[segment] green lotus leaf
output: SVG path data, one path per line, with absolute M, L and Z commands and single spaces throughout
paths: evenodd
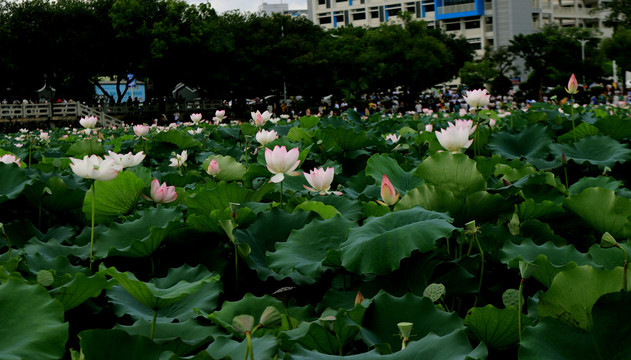
M 597 122 L 594 125 L 600 130 L 602 134 L 608 136 L 617 140 L 623 140 L 631 137 L 631 122 L 629 118 L 624 116 L 615 115 L 611 115 L 607 114 L 606 116 L 599 118 Z
M 628 335 L 631 331 L 631 322 L 627 319 L 631 318 L 631 309 L 628 305 L 631 301 L 631 293 L 625 292 L 617 292 L 604 295 L 597 300 L 592 309 L 593 325 L 590 331 L 585 331 L 552 318 L 543 318 L 536 326 L 524 328 L 519 350 L 519 360 L 549 359 L 562 360 L 589 359 L 610 360 L 626 360 L 631 352 L 631 344 L 628 340 Z
M 182 131 L 171 129 L 171 130 L 158 133 L 154 138 L 156 141 L 174 144 L 180 151 L 186 149 L 197 148 L 201 148 L 202 144 L 191 136 L 186 133 Z
M 111 225 L 104 231 L 95 232 L 94 254 L 101 259 L 110 256 L 144 257 L 153 253 L 160 245 L 169 232 L 180 225 L 180 218 L 182 215 L 178 208 L 152 207 L 138 212 L 138 219 L 121 223 L 115 223 Z M 86 231 L 81 237 L 89 235 Z
M 310 129 L 316 126 L 320 120 L 320 117 L 312 116 L 304 116 L 299 118 L 299 126 L 302 128 L 306 129 Z
M 409 257 L 414 250 L 425 252 L 432 250 L 436 241 L 442 238 L 449 238 L 455 227 L 449 223 L 453 220 L 445 214 L 426 210 L 420 207 L 416 207 L 411 209 L 390 213 L 378 218 L 371 218 L 365 221 L 362 227 L 351 229 L 348 238 L 342 245 L 340 251 L 343 266 L 350 271 L 359 274 L 386 274 L 398 268 L 402 259 Z
M 105 149 L 102 143 L 95 140 L 80 140 L 71 145 L 66 152 L 67 156 L 80 159 L 87 155 L 102 155 L 106 153 Z
M 474 307 L 469 310 L 464 320 L 464 324 L 478 339 L 482 341 L 491 349 L 500 349 L 505 348 L 519 340 L 518 327 L 518 310 L 514 307 L 510 307 L 503 309 L 499 309 L 490 304 L 484 307 Z
M 330 125 L 327 125 L 318 129 L 320 139 L 324 140 L 325 144 L 329 142 L 334 146 L 334 152 L 354 150 L 361 149 L 370 144 L 371 142 L 366 132 L 361 130 L 357 131 L 358 129 L 350 127 L 347 128 L 343 126 L 334 127 Z M 326 144 L 324 148 L 327 148 Z
M 631 222 L 628 220 L 631 215 L 631 199 L 616 196 L 614 192 L 608 189 L 598 187 L 584 189 L 580 194 L 570 196 L 563 202 L 565 207 L 576 214 L 599 233 L 609 232 L 612 235 L 617 238 L 623 239 L 631 237 Z
M 209 343 L 211 339 L 226 335 L 217 326 L 202 326 L 196 319 L 190 319 L 186 321 L 173 323 L 161 322 L 155 327 L 154 342 L 181 355 L 188 354 L 195 350 L 205 343 Z M 130 326 L 122 326 L 118 325 L 116 329 L 124 330 L 130 335 L 136 335 L 147 336 L 151 331 L 151 322 L 148 320 L 140 319 Z
M 573 144 L 554 144 L 550 145 L 550 151 L 559 159 L 562 153 L 569 159 L 579 164 L 587 162 L 603 169 L 607 167 L 613 168 L 616 163 L 621 163 L 631 159 L 631 149 L 615 140 L 607 136 L 589 136 L 579 140 Z
M 589 256 L 578 251 L 573 245 L 557 247 L 552 242 L 547 242 L 541 246 L 537 245 L 531 239 L 525 239 L 518 245 L 508 241 L 502 249 L 502 262 L 508 264 L 509 268 L 517 269 L 520 261 L 525 261 L 537 265 L 537 269 L 533 276 L 545 286 L 550 287 L 556 275 L 560 272 L 584 265 L 594 265 L 593 261 Z
M 321 202 L 315 201 L 305 201 L 294 208 L 294 211 L 300 210 L 305 211 L 312 211 L 318 214 L 323 219 L 329 219 L 341 213 L 334 207 L 330 205 L 327 205 Z
M 0 181 L 0 203 L 4 202 L 8 200 L 17 198 L 22 192 L 27 184 L 33 181 L 29 180 L 26 174 L 26 171 L 15 164 L 7 164 L 0 162 L 0 177 L 3 181 Z
M 584 177 L 580 179 L 574 184 L 570 185 L 569 190 L 570 195 L 575 195 L 580 194 L 584 190 L 591 187 L 598 187 L 616 191 L 622 186 L 622 182 L 614 179 L 614 178 L 606 176 L 599 176 L 595 178 L 593 177 Z
M 291 277 L 296 271 L 305 276 L 293 280 L 299 284 L 303 281 L 313 285 L 329 267 L 323 264 L 331 252 L 337 252 L 341 245 L 347 238 L 350 229 L 357 227 L 356 223 L 338 216 L 324 221 L 314 220 L 301 229 L 292 231 L 286 242 L 277 242 L 275 252 L 267 252 L 267 259 L 269 263 L 269 267 L 277 273 Z
M 235 231 L 236 244 L 250 246 L 251 252 L 244 260 L 251 268 L 256 271 L 259 278 L 264 280 L 269 277 L 273 277 L 279 280 L 286 277 L 275 272 L 269 268 L 266 258 L 266 253 L 274 251 L 276 242 L 285 242 L 292 230 L 302 228 L 313 219 L 314 214 L 310 212 L 305 212 L 301 211 L 290 214 L 283 210 L 276 208 L 269 211 L 259 214 L 257 220 L 245 230 L 239 229 Z M 299 272 L 291 276 L 300 276 Z M 309 281 L 307 276 L 304 280 Z
M 432 155 L 424 160 L 417 168 L 414 175 L 425 180 L 426 183 L 451 192 L 458 198 L 464 198 L 467 194 L 471 194 L 480 191 L 486 190 L 486 182 L 481 173 L 477 170 L 475 161 L 463 154 L 452 154 L 448 152 L 440 152 Z
M 575 138 L 580 139 L 584 138 L 588 136 L 592 136 L 596 135 L 600 133 L 599 129 L 597 127 L 584 122 L 582 122 L 576 126 L 574 130 L 570 130 L 564 134 L 556 138 L 559 143 L 569 143 L 573 142 Z
M 312 201 L 316 201 L 321 202 L 327 205 L 333 206 L 343 217 L 349 220 L 355 221 L 359 220 L 362 216 L 362 205 L 360 201 L 352 199 L 347 196 L 327 195 L 325 196 L 318 196 L 311 199 Z
M 69 336 L 69 324 L 64 321 L 64 310 L 61 304 L 52 298 L 41 285 L 28 285 L 18 279 L 9 279 L 5 282 L 0 284 L 0 340 L 0 358 L 8 360 L 34 359 L 51 360 L 61 359 L 65 352 L 65 346 Z
M 282 346 L 290 351 L 297 344 L 304 348 L 327 354 L 341 354 L 346 346 L 352 342 L 360 330 L 360 326 L 349 318 L 346 310 L 342 309 L 336 311 L 327 311 L 317 320 L 313 322 L 301 322 L 297 328 L 285 331 L 281 334 Z
M 234 317 L 240 315 L 251 315 L 255 320 L 256 325 L 267 307 L 271 306 L 275 308 L 284 315 L 285 309 L 282 302 L 269 295 L 265 295 L 261 297 L 257 297 L 247 292 L 242 299 L 234 302 L 227 301 L 222 304 L 221 310 L 215 311 L 207 317 L 217 325 L 221 326 L 232 333 L 243 338 L 243 336 L 235 333 L 232 327 L 232 322 Z
M 103 264 L 99 271 L 113 278 L 132 296 L 148 308 L 154 310 L 158 310 L 174 304 L 185 297 L 195 293 L 205 284 L 218 281 L 218 276 L 208 273 L 201 264 L 196 268 L 192 268 L 187 265 L 177 268 L 170 269 L 166 278 L 153 278 L 148 282 L 144 282 L 137 279 L 134 274 L 127 272 L 121 273 L 115 267 L 106 268 Z M 186 273 L 194 273 L 197 279 L 190 282 L 182 279 Z
M 104 275 L 98 272 L 97 273 L 89 277 L 82 273 L 76 273 L 74 277 L 71 281 L 53 289 L 49 292 L 63 305 L 65 311 L 72 309 L 81 304 L 88 299 L 99 296 L 101 294 L 102 290 L 108 287 L 107 281 Z
M 410 190 L 415 188 L 423 183 L 423 180 L 415 176 L 414 171 L 408 172 L 404 171 L 398 164 L 396 160 L 387 155 L 376 154 L 369 159 L 366 166 L 366 175 L 373 177 L 377 184 L 381 184 L 384 173 L 385 174 L 398 192 L 401 192 L 401 196 L 405 195 Z
M 61 212 L 69 211 L 74 209 L 81 208 L 82 206 L 85 194 L 84 191 L 77 189 L 69 189 L 63 179 L 58 177 L 52 177 L 46 181 L 45 186 L 51 191 L 50 194 L 42 198 L 42 206 L 50 211 Z
M 521 203 L 517 205 L 517 214 L 519 215 L 519 219 L 523 222 L 532 219 L 538 219 L 561 214 L 565 211 L 562 206 L 552 201 L 546 200 L 540 203 L 536 203 L 534 199 L 528 198 Z
M 206 170 L 213 159 L 216 160 L 221 170 L 214 178 L 218 181 L 223 181 L 227 182 L 234 181 L 239 181 L 243 180 L 245 174 L 247 169 L 244 165 L 238 162 L 230 156 L 212 155 L 204 161 L 202 165 L 202 169 Z
M 464 329 L 462 319 L 455 313 L 447 313 L 436 308 L 430 299 L 408 293 L 402 297 L 394 297 L 381 290 L 372 300 L 364 315 L 361 332 L 363 341 L 369 346 L 376 346 L 385 353 L 401 350 L 401 342 L 397 326 L 398 322 L 413 322 L 413 333 L 409 340 L 421 340 L 431 333 L 442 336 Z
M 565 323 L 587 330 L 593 326 L 592 307 L 602 295 L 620 291 L 622 288 L 623 268 L 616 268 L 612 270 L 599 270 L 589 266 L 580 266 L 557 274 L 548 290 L 540 297 L 537 312 L 540 317 L 551 317 L 559 319 Z M 627 278 L 627 287 L 631 282 L 631 277 Z
M 625 258 L 625 251 L 627 257 L 631 254 L 631 242 L 627 240 L 627 241 L 618 243 L 621 249 L 614 247 L 610 248 L 604 248 L 599 245 L 601 244 L 594 244 L 589 248 L 588 253 L 593 260 L 595 264 L 602 266 L 606 269 L 610 270 L 616 267 L 624 266 Z M 621 251 L 622 248 L 624 251 Z
M 498 154 L 507 159 L 525 159 L 530 161 L 531 159 L 544 157 L 548 147 L 552 141 L 549 135 L 547 126 L 538 124 L 529 126 L 517 133 L 503 132 L 497 132 L 491 135 L 488 145 L 488 147 L 493 153 Z
M 100 223 L 105 221 L 112 217 L 131 212 L 136 206 L 139 198 L 145 187 L 145 183 L 133 173 L 126 171 L 121 171 L 115 179 L 108 181 L 95 181 L 93 185 L 96 194 L 95 213 L 95 222 Z M 91 219 L 92 209 L 92 188 L 85 193 L 85 198 L 83 204 L 83 211 L 87 219 Z
M 305 145 L 309 145 L 313 143 L 313 138 L 312 134 L 308 132 L 308 131 L 301 127 L 292 127 L 289 131 L 287 135 L 287 137 L 290 141 L 297 142 L 301 143 Z
M 122 330 L 114 329 L 109 330 L 103 329 L 92 329 L 83 331 L 78 334 L 80 340 L 81 352 L 85 359 L 94 360 L 109 360 L 113 359 L 122 360 L 155 359 L 159 359 L 161 355 L 166 349 L 156 343 L 147 337 L 138 335 L 131 335 Z
M 228 337 L 218 337 L 206 350 L 212 359 L 220 360 L 227 359 L 244 359 L 244 357 L 247 345 L 247 339 L 239 342 L 233 340 Z M 278 355 L 278 343 L 276 338 L 271 335 L 266 335 L 262 337 L 256 337 L 252 339 L 253 359 L 275 359 Z
M 90 271 L 86 268 L 78 265 L 73 265 L 70 261 L 72 256 L 83 259 L 89 257 L 89 244 L 86 246 L 79 246 L 75 245 L 69 246 L 63 245 L 54 238 L 50 238 L 45 242 L 33 238 L 24 246 L 25 254 L 25 259 L 31 272 L 35 273 L 41 270 L 47 270 L 54 269 L 58 275 L 69 274 L 74 274 L 78 272 L 83 272 L 88 275 Z

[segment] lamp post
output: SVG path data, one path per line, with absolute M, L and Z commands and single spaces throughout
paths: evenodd
M 578 40 L 581 44 L 581 53 L 582 65 L 584 68 L 585 52 L 585 44 L 590 40 L 583 39 L 582 40 Z M 582 71 L 583 84 L 585 84 L 585 72 L 583 68 Z

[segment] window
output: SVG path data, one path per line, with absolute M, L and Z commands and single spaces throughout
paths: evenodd
M 425 12 L 434 12 L 435 10 L 434 4 L 430 4 L 428 5 L 423 5 L 425 9 Z
M 377 7 L 371 7 L 370 10 L 370 18 L 374 19 L 375 18 L 379 18 L 379 8 Z
M 480 21 L 478 20 L 474 20 L 472 21 L 465 21 L 465 29 L 475 29 L 480 28 Z
M 326 0 L 318 0 L 318 5 L 324 5 L 326 4 Z
M 318 15 L 318 22 L 320 25 L 325 24 L 330 24 L 332 21 L 330 12 L 326 12 L 328 13 L 322 13 Z
M 335 19 L 337 22 L 339 24 L 344 22 L 344 12 L 342 11 L 335 11 L 334 14 Z
M 459 20 L 455 22 L 445 22 L 445 30 L 448 31 L 457 31 L 461 29 L 461 25 L 459 21 Z
M 387 12 L 388 17 L 393 17 L 399 15 L 401 11 L 401 9 L 400 5 L 392 5 L 386 9 L 386 14 Z
M 352 18 L 354 21 L 361 20 L 365 20 L 366 18 L 366 13 L 365 9 L 355 9 L 351 11 L 352 17 Z
M 408 2 L 406 5 L 405 11 L 410 13 L 415 14 L 416 10 L 415 3 L 411 2 L 413 3 Z

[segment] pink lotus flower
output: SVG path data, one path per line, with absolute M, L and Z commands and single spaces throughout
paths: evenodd
M 191 121 L 195 124 L 198 124 L 202 119 L 202 114 L 200 113 L 194 113 L 190 115 L 190 117 Z
M 294 176 L 299 175 L 299 172 L 294 171 L 300 163 L 299 157 L 300 153 L 298 148 L 294 148 L 289 151 L 287 151 L 285 146 L 275 146 L 273 150 L 266 148 L 265 151 L 265 157 L 267 165 L 267 169 L 274 175 L 270 180 L 270 182 L 278 183 L 284 180 L 284 175 Z
M 393 143 L 397 143 L 400 139 L 400 135 L 398 135 L 393 133 L 391 134 L 387 134 L 385 138 L 387 140 L 393 141 L 391 142 Z
M 122 166 L 123 168 L 136 166 L 140 164 L 144 159 L 146 155 L 141 151 L 135 155 L 131 152 L 124 154 L 120 154 L 110 151 L 107 152 L 110 154 L 105 156 L 105 159 L 112 159 L 116 165 Z
M 488 105 L 490 101 L 490 95 L 488 94 L 486 89 L 477 89 L 479 90 L 466 91 L 466 95 L 464 97 L 465 100 L 470 107 L 475 108 L 481 108 Z
M 577 94 L 578 92 L 578 83 L 576 78 L 574 74 L 572 74 L 569 80 L 567 88 L 565 89 L 568 94 Z
M 79 120 L 80 123 L 84 128 L 89 129 L 93 129 L 96 125 L 98 121 L 98 118 L 93 116 L 88 116 L 90 117 L 84 117 Z
M 41 140 L 46 142 L 50 140 L 50 137 L 48 132 L 41 132 L 40 134 L 40 138 Z
M 388 178 L 385 174 L 383 174 L 381 188 L 381 197 L 383 201 L 377 200 L 378 203 L 384 206 L 391 206 L 397 203 L 399 199 L 400 193 L 396 193 L 394 187 Z
M 496 126 L 496 120 L 492 118 L 489 121 L 489 126 L 492 128 Z
M 217 124 L 221 122 L 226 118 L 225 114 L 225 110 L 217 110 L 215 113 L 215 117 L 213 117 L 213 121 L 216 125 Z
M 210 175 L 214 177 L 215 176 L 221 171 L 221 168 L 219 168 L 219 165 L 216 159 L 212 159 L 208 167 L 207 172 Z
M 431 124 L 427 124 L 425 127 L 425 131 L 428 132 L 433 132 L 433 125 Z
M 138 124 L 138 125 L 133 126 L 133 129 L 136 136 L 142 137 L 148 134 L 150 127 L 147 125 L 142 124 Z
M 449 128 L 443 129 L 439 132 L 435 132 L 437 138 L 442 147 L 453 153 L 457 153 L 461 152 L 472 144 L 473 140 L 469 140 L 469 136 L 472 132 L 470 127 L 463 125 L 457 126 L 450 123 Z
M 21 166 L 21 159 L 12 154 L 5 154 L 0 158 L 0 162 L 7 164 L 15 163 L 19 166 Z
M 261 127 L 264 126 L 267 121 L 271 118 L 272 114 L 267 111 L 265 111 L 261 115 L 260 111 L 257 110 L 256 112 L 251 112 L 251 116 L 254 122 L 254 123 L 257 127 Z
M 268 143 L 278 138 L 278 135 L 276 131 L 272 130 L 268 131 L 262 129 L 256 133 L 255 138 L 262 146 L 264 146 Z
M 311 186 L 311 187 L 304 185 L 305 189 L 315 192 L 319 192 L 320 195 L 325 195 L 331 193 L 338 195 L 342 195 L 342 193 L 337 191 L 329 191 L 332 182 L 334 177 L 334 168 L 329 167 L 325 170 L 321 167 L 319 168 L 315 168 L 308 173 L 304 173 L 305 178 Z
M 151 188 L 150 192 L 151 198 L 150 198 L 143 194 L 143 197 L 148 200 L 151 200 L 157 203 L 162 204 L 168 203 L 172 202 L 177 199 L 177 193 L 174 186 L 167 186 L 166 181 L 160 185 L 158 180 L 154 178 L 151 184 Z
M 473 126 L 473 120 L 462 120 L 458 119 L 454 121 L 454 123 L 449 122 L 447 127 L 451 127 L 466 128 L 469 133 L 469 135 L 472 135 L 475 131 L 477 127 L 477 125 Z
M 174 158 L 172 158 L 171 157 L 169 166 L 173 167 L 177 167 L 186 166 L 186 162 L 188 157 L 187 152 L 187 150 L 183 150 L 181 154 L 174 154 Z

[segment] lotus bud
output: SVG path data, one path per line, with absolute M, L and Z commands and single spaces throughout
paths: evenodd
M 208 174 L 214 177 L 215 175 L 216 177 L 221 170 L 221 168 L 219 168 L 218 161 L 217 163 L 216 159 L 212 159 L 212 160 L 209 165 L 207 171 Z
M 517 213 L 513 213 L 513 215 L 508 225 L 509 230 L 512 235 L 519 235 L 520 231 L 520 221 L 519 217 Z
M 261 316 L 260 321 L 261 326 L 267 328 L 275 328 L 280 326 L 282 322 L 281 313 L 276 308 L 272 306 L 266 307 Z
M 563 166 L 567 165 L 567 158 L 565 154 L 563 152 L 561 155 L 561 162 Z
M 247 333 L 251 333 L 254 327 L 254 318 L 250 315 L 239 315 L 234 317 L 232 323 L 232 327 L 234 332 L 240 335 L 244 335 Z
M 391 206 L 397 203 L 399 199 L 400 193 L 396 193 L 394 187 L 388 178 L 384 173 L 382 179 L 381 192 L 381 196 L 383 201 L 377 201 L 382 205 L 387 206 Z
M 362 303 L 365 299 L 361 292 L 362 291 L 358 291 L 356 296 L 354 304 L 357 305 Z
M 618 244 L 614 237 L 608 232 L 605 232 L 602 236 L 600 246 L 603 248 L 609 248 L 618 246 Z
M 568 94 L 574 94 L 578 93 L 578 83 L 576 78 L 574 74 L 572 74 L 568 83 L 568 85 L 566 89 L 565 89 Z
M 493 118 L 489 120 L 489 125 L 492 129 L 493 128 L 496 126 L 496 119 L 493 119 Z
M 533 263 L 524 261 L 519 261 L 519 268 L 522 279 L 527 279 L 531 277 L 536 271 L 537 269 L 537 265 Z

